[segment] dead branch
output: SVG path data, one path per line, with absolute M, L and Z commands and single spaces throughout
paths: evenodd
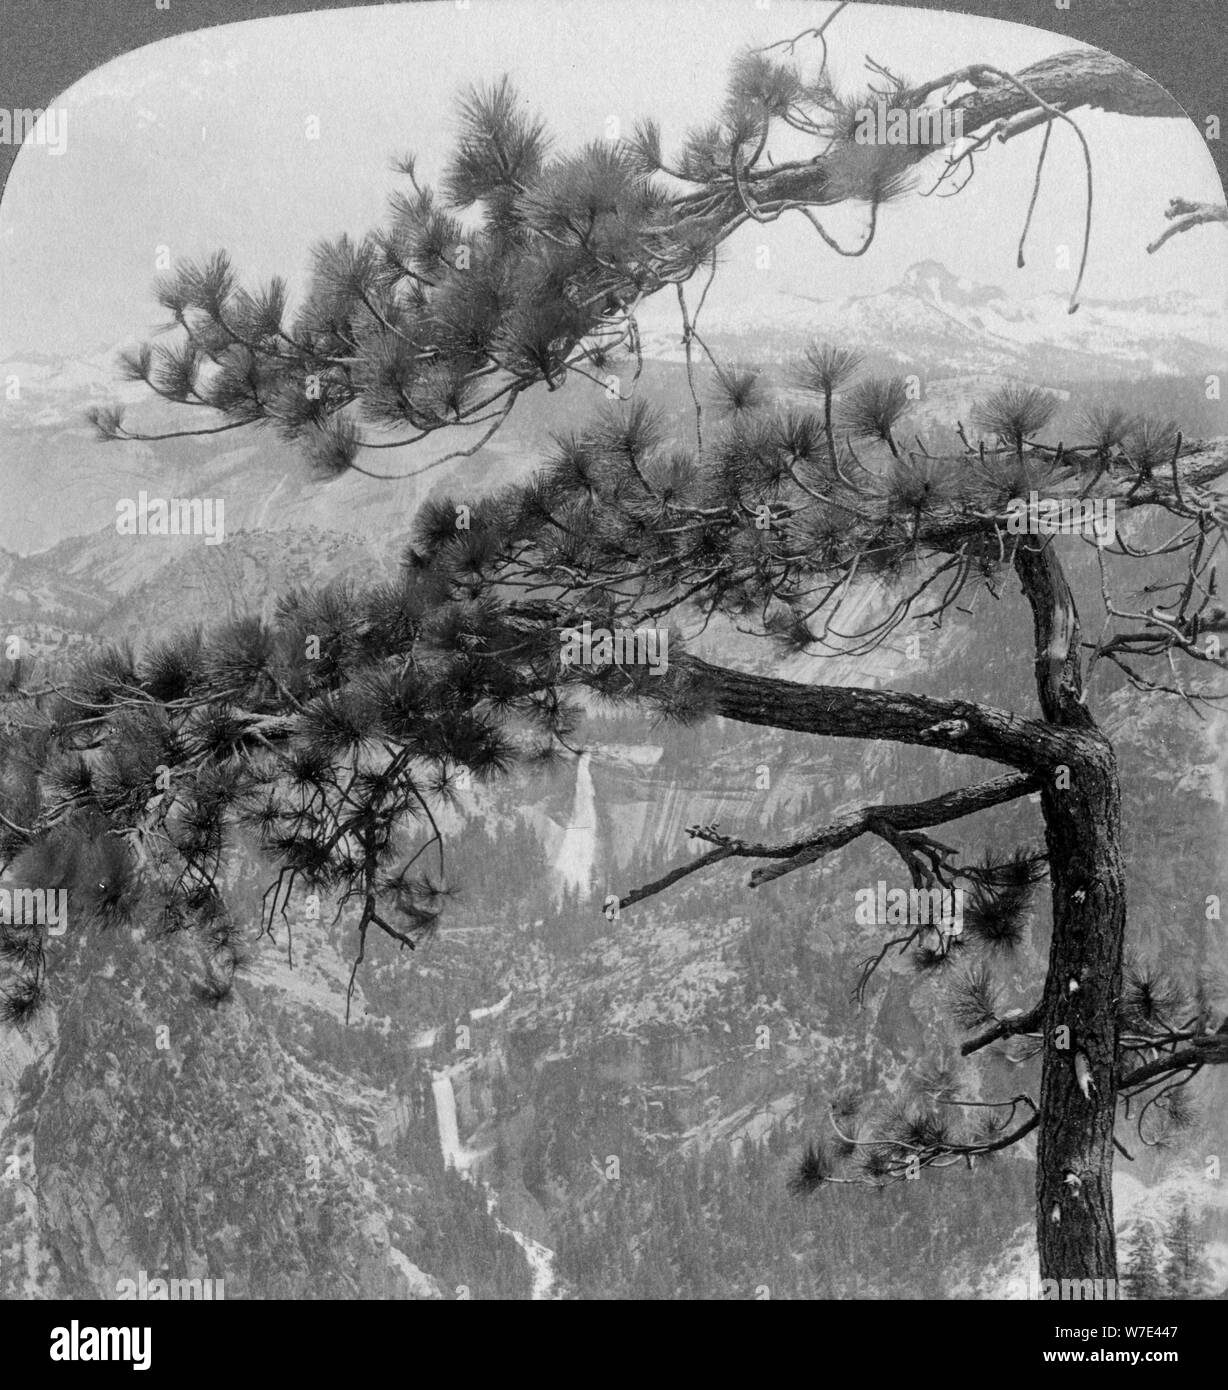
M 1228 222 L 1228 205 L 1194 202 L 1181 198 L 1172 198 L 1164 215 L 1172 224 L 1145 248 L 1152 255 L 1171 238 L 1201 225 Z

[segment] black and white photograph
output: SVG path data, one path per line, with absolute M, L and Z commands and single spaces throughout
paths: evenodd
M 39 99 L 0 92 L 0 1297 L 52 1306 L 37 1365 L 108 1360 L 145 1370 L 152 1304 L 174 1303 L 205 1342 L 225 1304 L 401 1301 L 1043 1303 L 1090 1325 L 1023 1361 L 1184 1361 L 1172 1332 L 1187 1305 L 1228 1298 L 1228 209 L 1218 164 L 1221 121 L 1129 59 L 1124 3 L 1120 50 L 1078 40 L 1070 4 L 927 7 L 820 0 L 450 0 L 324 7 L 134 3 L 113 48 L 92 51 L 50 0 L 20 31 L 72 59 Z M 1179 45 L 1227 58 L 1223 16 Z M 1133 7 L 1160 29 L 1182 5 Z

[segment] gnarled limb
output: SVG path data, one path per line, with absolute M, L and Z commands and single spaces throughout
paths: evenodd
M 1014 563 L 1033 613 L 1036 682 L 1042 710 L 1049 722 L 1078 729 L 1091 729 L 1095 724 L 1084 700 L 1080 647 L 1081 634 L 1077 608 L 1051 539 L 1028 537 L 1015 548 Z
M 803 867 L 867 832 L 879 833 L 879 826 L 888 826 L 899 831 L 916 830 L 956 820 L 1031 793 L 1039 788 L 1039 779 L 1027 774 L 1016 773 L 971 787 L 956 790 L 922 802 L 889 806 L 868 806 L 847 815 L 807 840 L 800 842 L 781 863 L 752 872 L 750 884 L 755 887 Z
M 1179 1050 L 1169 1052 L 1132 1070 L 1119 1081 L 1119 1092 L 1127 1097 L 1159 1078 L 1208 1064 L 1223 1064 L 1228 1062 L 1228 1019 L 1218 1032 L 1198 1038 Z
M 990 1045 L 994 1042 L 1025 1033 L 1036 1032 L 1042 1021 L 1042 1009 L 1038 1006 L 1030 1010 L 1010 1018 L 1004 1018 L 999 1020 L 986 1030 L 961 1045 L 961 1055 L 968 1056 Z
M 1201 225 L 1228 222 L 1228 205 L 1195 202 L 1181 198 L 1172 198 L 1164 215 L 1172 224 L 1147 247 L 1148 254 L 1153 254 L 1174 236 Z
M 971 702 L 854 687 L 804 684 L 715 665 L 697 657 L 685 656 L 676 663 L 710 712 L 741 722 L 801 732 L 865 740 L 883 740 L 976 756 L 1032 773 L 1056 766 L 1070 754 L 1070 736 L 1046 723 Z
M 730 858 L 771 858 L 782 862 L 753 872 L 748 883 L 753 888 L 812 863 L 867 833 L 881 834 L 886 826 L 904 833 L 952 821 L 1032 793 L 1039 785 L 1039 779 L 1026 773 L 1015 773 L 971 787 L 958 789 L 921 802 L 892 805 L 871 805 L 844 815 L 815 834 L 793 842 L 776 845 L 754 844 L 716 834 L 714 829 L 697 830 L 696 838 L 704 838 L 717 845 L 713 851 L 624 896 L 618 904 L 621 910 L 671 887 L 683 878 Z

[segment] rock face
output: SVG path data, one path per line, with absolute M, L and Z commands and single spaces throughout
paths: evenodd
M 30 1040 L 19 1080 L 21 1100 L 6 1133 L 5 1151 L 19 1154 L 22 1184 L 38 1195 L 13 1218 L 30 1228 L 20 1256 L 9 1243 L 4 1268 L 6 1295 L 115 1298 L 122 1281 L 148 1277 L 210 1281 L 229 1298 L 439 1298 L 441 1286 L 395 1246 L 393 1226 L 412 1234 L 416 1211 L 428 1193 L 378 1153 L 371 1128 L 381 1094 L 304 1064 L 277 1037 L 291 1000 L 256 988 L 215 1008 L 201 1005 L 186 986 L 196 964 L 192 948 L 180 939 L 153 947 L 140 931 L 117 930 L 69 945 L 53 1028 Z

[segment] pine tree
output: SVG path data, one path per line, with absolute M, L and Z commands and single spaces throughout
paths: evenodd
M 1165 1229 L 1165 1240 L 1169 1253 L 1163 1272 L 1163 1285 L 1168 1297 L 1178 1299 L 1198 1299 L 1208 1295 L 1210 1271 L 1203 1254 L 1194 1219 L 1188 1203 L 1182 1201 L 1174 1212 Z
M 1163 1296 L 1164 1286 L 1160 1276 L 1154 1228 L 1144 1218 L 1136 1225 L 1131 1243 L 1127 1250 L 1122 1282 L 1130 1299 L 1135 1300 L 1154 1299 Z
M 560 154 L 505 80 L 462 99 L 460 140 L 435 190 L 406 158 L 385 227 L 321 244 L 303 301 L 293 310 L 285 281 L 244 288 L 225 253 L 179 267 L 157 287 L 178 337 L 125 354 L 122 372 L 166 400 L 214 412 L 194 436 L 264 425 L 299 443 L 319 474 L 391 476 L 372 451 L 444 447 L 409 470 L 476 455 L 530 389 L 592 384 L 620 399 L 542 447 L 531 480 L 477 499 L 434 498 L 419 508 L 395 579 L 283 594 L 274 613 L 132 649 L 115 644 L 45 674 L 7 662 L 0 739 L 0 854 L 15 883 L 71 889 L 78 923 L 122 923 L 151 899 L 162 931 L 199 930 L 219 962 L 233 961 L 239 925 L 220 891 L 236 836 L 255 838 L 274 864 L 262 925 L 270 934 L 297 891 L 326 893 L 353 925 L 355 981 L 372 930 L 409 951 L 437 926 L 453 884 L 437 810 L 469 783 L 571 754 L 584 696 L 686 725 L 711 717 L 813 737 L 872 741 L 995 765 L 995 775 L 921 800 L 870 805 L 766 844 L 690 826 L 709 851 L 608 906 L 621 913 L 728 858 L 752 858 L 755 889 L 866 839 L 895 855 L 914 891 L 966 889 L 969 905 L 961 934 L 932 924 L 885 939 L 857 972 L 861 996 L 891 951 L 954 985 L 965 1056 L 1016 1039 L 1041 1055 L 1039 1088 L 961 1109 L 925 1095 L 889 1113 L 841 1113 L 835 1150 L 810 1146 L 795 1188 L 904 1182 L 929 1168 L 970 1165 L 1037 1134 L 1037 1224 L 1043 1278 L 1115 1277 L 1111 1184 L 1117 1099 L 1228 1059 L 1228 1035 L 1169 1005 L 1170 985 L 1142 968 L 1123 975 L 1126 902 L 1117 763 L 1090 677 L 1114 676 L 1121 691 L 1213 700 L 1207 679 L 1223 671 L 1213 557 L 1223 538 L 1224 448 L 1188 443 L 1171 422 L 1088 411 L 1065 446 L 1042 439 L 1055 401 L 1039 390 L 998 389 L 934 453 L 907 422 L 912 397 L 902 379 L 869 375 L 843 345 L 816 343 L 791 369 L 801 406 L 762 370 L 716 361 L 698 330 L 704 295 L 685 297 L 689 280 L 720 274 L 718 248 L 742 224 L 803 215 L 833 255 L 868 251 L 882 206 L 903 200 L 930 145 L 866 145 L 854 138 L 856 92 L 837 92 L 821 30 L 821 52 L 804 72 L 793 40 L 736 61 L 720 116 L 668 159 L 656 124 L 644 121 L 631 139 Z M 856 657 L 977 601 L 1014 598 L 1032 624 L 1035 712 L 1001 712 L 967 696 L 781 680 L 688 653 L 679 624 L 749 631 L 785 652 Z M 911 87 L 880 70 L 895 106 L 921 106 L 945 90 L 967 136 L 1020 133 L 1091 105 L 1126 116 L 1181 116 L 1159 87 L 1109 55 L 1077 51 L 1011 74 L 976 64 Z M 1032 491 L 1073 506 L 1090 494 L 1138 527 L 1101 576 L 1105 623 L 1085 642 L 1074 592 L 1082 546 L 1014 526 Z M 692 413 L 681 427 L 640 391 L 639 303 L 662 290 L 677 297 Z M 5 1016 L 22 1024 L 45 998 L 50 976 L 44 923 L 4 924 Z M 969 864 L 933 830 L 1038 795 L 1041 821 L 1021 844 Z M 1008 1008 L 992 969 L 1026 937 L 1042 879 L 1049 880 L 1048 964 L 1023 1005 Z M 577 631 L 668 637 L 669 663 L 570 656 Z M 1123 572 L 1164 558 L 1168 607 L 1147 607 L 1118 592 Z M 820 210 L 847 201 L 866 209 L 865 242 L 842 248 L 820 223 Z M 585 1158 L 564 1128 L 543 1165 L 564 1175 Z M 884 614 L 859 627 L 855 602 L 868 580 L 889 598 Z M 112 407 L 93 412 L 103 439 L 143 439 Z M 781 130 L 816 144 L 808 159 L 775 159 L 770 143 Z M 1173 205 L 1171 234 L 1213 219 Z M 998 618 L 977 630 L 988 650 L 998 643 Z M 1178 538 L 1158 543 L 1154 524 L 1172 519 Z M 961 179 L 962 153 L 941 178 Z

